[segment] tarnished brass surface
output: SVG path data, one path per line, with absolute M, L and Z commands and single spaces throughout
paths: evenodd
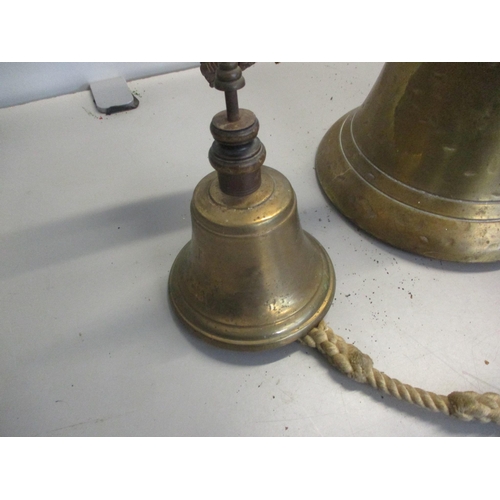
M 261 187 L 250 195 L 242 197 L 226 195 L 220 189 L 215 172 L 203 178 L 194 191 L 191 205 L 192 239 L 182 250 L 175 261 L 169 277 L 169 292 L 171 301 L 181 319 L 206 340 L 223 347 L 245 350 L 259 350 L 277 347 L 296 340 L 322 319 L 331 304 L 335 287 L 335 276 L 331 262 L 326 252 L 314 238 L 302 230 L 299 222 L 295 193 L 286 178 L 277 171 L 263 166 Z
M 373 89 L 361 107 L 350 112 L 335 123 L 321 141 L 316 158 L 316 170 L 320 184 L 329 198 L 340 211 L 363 229 L 380 239 L 401 249 L 437 259 L 466 262 L 488 262 L 500 260 L 500 63 L 391 63 L 386 64 Z
M 295 194 L 287 179 L 280 173 L 263 165 L 266 154 L 265 148 L 257 137 L 259 126 L 257 118 L 251 111 L 239 108 L 237 92 L 245 83 L 238 63 L 217 63 L 214 86 L 225 93 L 226 111 L 217 114 L 212 121 L 210 129 L 215 141 L 209 151 L 209 161 L 216 171 L 201 180 L 194 192 L 191 204 L 192 240 L 183 248 L 172 266 L 169 282 L 169 296 L 178 316 L 203 338 L 219 346 L 244 350 L 259 350 L 273 348 L 293 341 L 305 334 L 323 318 L 332 302 L 335 285 L 335 276 L 328 254 L 313 237 L 302 231 L 299 221 Z

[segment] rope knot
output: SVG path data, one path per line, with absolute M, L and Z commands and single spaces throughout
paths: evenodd
M 343 338 L 337 335 L 328 327 L 324 321 L 321 321 L 318 327 L 312 329 L 301 341 L 307 345 L 316 348 L 325 355 L 326 355 L 332 365 L 344 374 L 358 382 L 365 383 L 373 376 L 373 361 L 369 356 L 363 353 L 355 346 L 346 342 Z
M 495 393 L 486 393 L 482 395 L 472 391 L 454 392 L 448 395 L 450 407 L 450 413 L 460 419 L 468 421 L 476 419 L 486 423 L 492 421 L 500 424 L 500 396 Z
M 348 376 L 356 381 L 360 383 L 366 383 L 373 375 L 373 362 L 371 358 L 367 355 L 361 352 L 358 348 L 353 345 L 347 344 L 347 357 L 353 369 L 352 373 Z

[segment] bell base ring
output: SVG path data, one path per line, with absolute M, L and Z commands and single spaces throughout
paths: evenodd
M 494 262 L 500 260 L 500 218 L 485 218 L 485 214 L 498 212 L 498 203 L 454 200 L 442 197 L 405 185 L 386 174 L 382 165 L 374 165 L 357 146 L 351 126 L 357 110 L 353 110 L 345 115 L 332 126 L 321 141 L 316 156 L 316 174 L 323 191 L 338 210 L 360 228 L 380 240 L 405 251 L 435 259 L 459 262 Z

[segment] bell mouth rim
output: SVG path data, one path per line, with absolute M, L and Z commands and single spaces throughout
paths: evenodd
M 322 261 L 321 284 L 314 295 L 310 297 L 308 302 L 289 316 L 278 322 L 257 323 L 251 326 L 237 326 L 217 321 L 209 318 L 204 314 L 194 309 L 184 295 L 179 285 L 182 262 L 189 250 L 191 241 L 186 244 L 176 258 L 170 272 L 169 281 L 169 299 L 180 319 L 199 337 L 213 345 L 227 349 L 243 351 L 259 351 L 272 349 L 292 343 L 306 334 L 322 320 L 329 310 L 333 301 L 336 283 L 334 269 L 328 254 L 321 244 L 311 235 L 304 231 L 304 235 L 317 249 Z
M 500 217 L 485 218 L 481 211 L 486 202 L 467 202 L 467 207 L 479 214 L 479 218 L 453 213 L 453 207 L 457 207 L 460 201 L 439 197 L 403 184 L 377 169 L 383 176 L 373 174 L 375 170 L 350 144 L 350 124 L 359 107 L 343 115 L 326 133 L 319 145 L 315 161 L 316 176 L 322 190 L 334 206 L 355 225 L 381 241 L 408 252 L 436 259 L 457 262 L 494 262 L 500 260 Z M 486 205 L 495 210 L 500 210 L 498 202 L 494 201 Z M 404 194 L 412 191 L 411 203 L 407 203 Z

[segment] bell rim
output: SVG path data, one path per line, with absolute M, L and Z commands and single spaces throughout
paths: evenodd
M 361 229 L 383 242 L 405 251 L 426 257 L 442 260 L 467 263 L 495 262 L 500 260 L 500 219 L 488 219 L 453 217 L 418 208 L 393 197 L 372 184 L 368 178 L 360 172 L 364 167 L 357 166 L 366 159 L 346 154 L 345 139 L 342 134 L 344 125 L 353 118 L 357 108 L 343 115 L 326 133 L 319 145 L 315 161 L 316 176 L 322 190 L 334 206 L 348 219 Z
M 309 233 L 303 231 L 305 237 L 308 238 L 317 251 L 322 260 L 321 285 L 318 286 L 317 291 L 304 306 L 278 323 L 255 324 L 250 327 L 246 326 L 237 326 L 219 322 L 209 318 L 192 307 L 182 292 L 180 284 L 182 280 L 182 266 L 190 247 L 191 241 L 185 245 L 176 258 L 170 272 L 168 287 L 169 299 L 181 321 L 195 334 L 212 345 L 232 350 L 245 351 L 259 351 L 272 349 L 289 344 L 303 336 L 320 322 L 330 309 L 335 294 L 336 280 L 334 269 L 330 257 L 322 245 Z M 282 330 L 278 333 L 274 332 L 272 326 L 282 325 Z M 299 312 L 303 313 L 293 321 L 289 319 L 297 316 Z M 236 332 L 241 340 L 234 338 Z M 232 334 L 228 335 L 230 329 Z

